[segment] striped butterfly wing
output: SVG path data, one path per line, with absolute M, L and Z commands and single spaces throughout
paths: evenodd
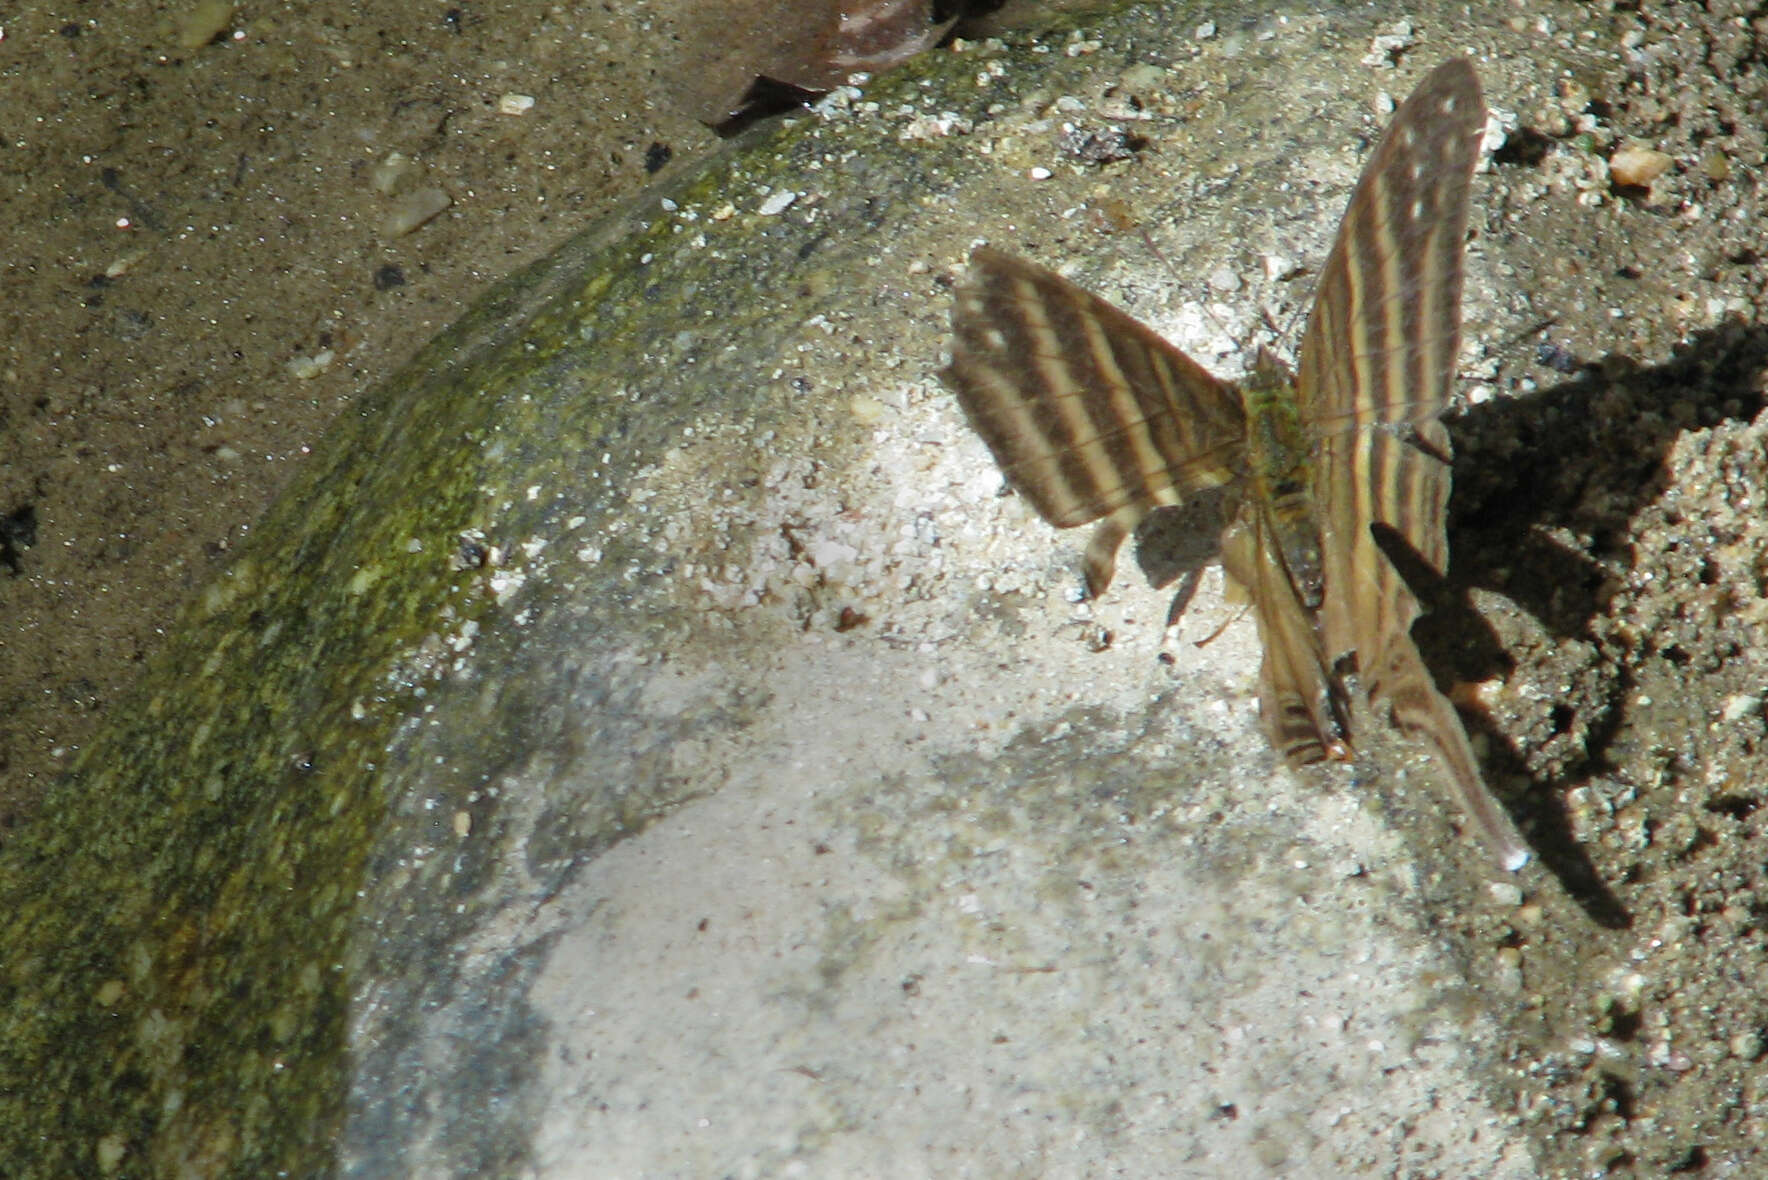
M 1234 387 L 1218 380 L 1146 326 L 1051 271 L 984 246 L 972 252 L 967 278 L 957 291 L 952 362 L 940 375 L 955 392 L 972 426 L 990 448 L 1007 480 L 1052 525 L 1065 528 L 1101 520 L 1086 552 L 1088 591 L 1096 596 L 1109 584 L 1120 543 L 1150 510 L 1237 480 L 1245 434 L 1245 416 Z
M 1410 635 L 1419 603 L 1377 544 L 1374 525 L 1389 527 L 1439 573 L 1447 566 L 1445 511 L 1450 488 L 1449 439 L 1437 416 L 1449 402 L 1459 342 L 1462 257 L 1471 183 L 1486 115 L 1476 74 L 1464 57 L 1436 67 L 1401 106 L 1358 183 L 1325 266 L 1299 355 L 1298 381 L 1306 416 L 1321 436 L 1315 479 L 1326 593 L 1320 610 L 1324 641 L 1331 656 L 1356 651 L 1360 675 L 1372 701 L 1386 701 L 1395 724 L 1431 745 L 1453 782 L 1456 795 L 1507 869 L 1521 868 L 1529 853 L 1509 818 L 1483 782 L 1458 715 L 1436 687 Z

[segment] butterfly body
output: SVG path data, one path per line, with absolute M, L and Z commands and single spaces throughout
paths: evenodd
M 1263 511 L 1288 575 L 1300 599 L 1311 610 L 1318 609 L 1323 599 L 1321 524 L 1314 502 L 1313 444 L 1300 410 L 1301 405 L 1293 376 L 1272 356 L 1262 350 L 1251 373 L 1238 387 L 1246 419 L 1246 486 L 1243 503 L 1249 511 Z
M 1239 385 L 1218 380 L 1149 328 L 1055 273 L 988 247 L 972 252 L 969 278 L 958 289 L 951 365 L 942 373 L 1013 487 L 1056 527 L 1099 522 L 1084 556 L 1088 590 L 1096 596 L 1109 584 L 1119 546 L 1148 512 L 1212 489 L 1226 489 L 1230 511 L 1220 546 L 1225 573 L 1252 603 L 1264 651 L 1259 680 L 1261 717 L 1275 747 L 1293 764 L 1350 756 L 1349 709 L 1338 661 L 1354 653 L 1362 686 L 1401 729 L 1419 736 L 1436 752 L 1462 804 L 1506 868 L 1521 868 L 1528 850 L 1482 779 L 1458 716 L 1436 687 L 1409 634 L 1419 603 L 1376 541 L 1379 526 L 1440 574 L 1447 564 L 1448 438 L 1437 418 L 1448 402 L 1458 347 L 1462 254 L 1472 174 L 1486 117 L 1477 79 L 1466 59 L 1450 59 L 1428 75 L 1398 111 L 1363 172 L 1324 265 L 1293 377 L 1264 349 Z

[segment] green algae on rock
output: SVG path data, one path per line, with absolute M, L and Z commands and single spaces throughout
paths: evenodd
M 511 833 L 493 781 L 504 762 L 583 756 L 542 746 L 560 740 L 558 694 L 520 666 L 560 656 L 538 651 L 526 626 L 548 616 L 573 619 L 573 636 L 622 633 L 666 652 L 695 621 L 648 603 L 682 562 L 621 525 L 635 471 L 660 462 L 709 415 L 746 416 L 754 433 L 732 452 L 760 480 L 770 459 L 745 453 L 758 436 L 798 453 L 819 433 L 826 453 L 855 431 L 806 406 L 779 366 L 805 292 L 829 290 L 832 272 L 851 273 L 960 168 L 961 145 L 900 140 L 889 121 L 802 119 L 731 153 L 498 286 L 397 377 L 347 410 L 223 576 L 193 601 L 135 692 L 29 824 L 0 849 L 0 903 L 9 927 L 0 1035 L 0 1156 L 21 1174 L 311 1174 L 337 1167 L 347 1131 L 346 1020 L 352 992 L 416 951 L 395 945 L 403 924 L 426 949 L 502 902 Z M 663 772 L 648 780 L 627 770 L 605 796 L 551 801 L 530 856 L 539 876 L 558 876 L 699 789 Z M 705 714 L 680 709 L 669 733 L 637 720 L 623 739 L 663 763 L 681 734 L 740 724 L 746 702 L 717 695 Z M 419 761 L 427 723 L 442 701 L 469 701 L 478 726 L 447 733 L 448 765 Z M 906 72 L 879 87 L 877 101 L 913 102 L 920 80 Z M 787 188 L 814 196 L 777 210 L 766 197 Z M 948 85 L 970 67 L 955 56 L 943 63 Z M 354 1116 L 368 1127 L 393 1108 Z

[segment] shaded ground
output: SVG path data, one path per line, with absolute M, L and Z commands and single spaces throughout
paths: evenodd
M 4 222 L 14 228 L 5 262 L 0 381 L 0 508 L 32 544 L 0 578 L 0 826 L 9 826 L 78 748 L 138 668 L 181 601 L 212 575 L 336 412 L 453 319 L 488 283 L 543 252 L 676 159 L 705 151 L 715 137 L 668 103 L 654 49 L 668 42 L 665 22 L 625 6 L 537 9 L 519 4 L 416 6 L 383 2 L 241 10 L 205 43 L 189 9 L 27 7 L 9 12 L 0 49 L 0 107 L 6 122 Z M 452 206 L 403 237 L 386 228 L 405 192 L 442 190 Z M 376 172 L 396 152 L 412 162 L 398 180 Z M 499 113 L 507 94 L 533 96 L 526 114 Z

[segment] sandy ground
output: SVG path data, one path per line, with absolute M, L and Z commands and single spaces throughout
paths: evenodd
M 205 6 L 81 9 L 31 3 L 7 14 L 0 46 L 0 105 L 6 133 L 4 303 L 0 310 L 0 513 L 6 545 L 0 583 L 0 833 L 23 817 L 129 684 L 185 598 L 214 574 L 337 412 L 399 365 L 494 281 L 548 250 L 602 211 L 718 143 L 670 80 L 706 35 L 665 6 L 416 5 L 377 1 L 205 12 Z M 447 208 L 408 233 L 392 223 L 422 208 L 428 194 L 446 194 Z

